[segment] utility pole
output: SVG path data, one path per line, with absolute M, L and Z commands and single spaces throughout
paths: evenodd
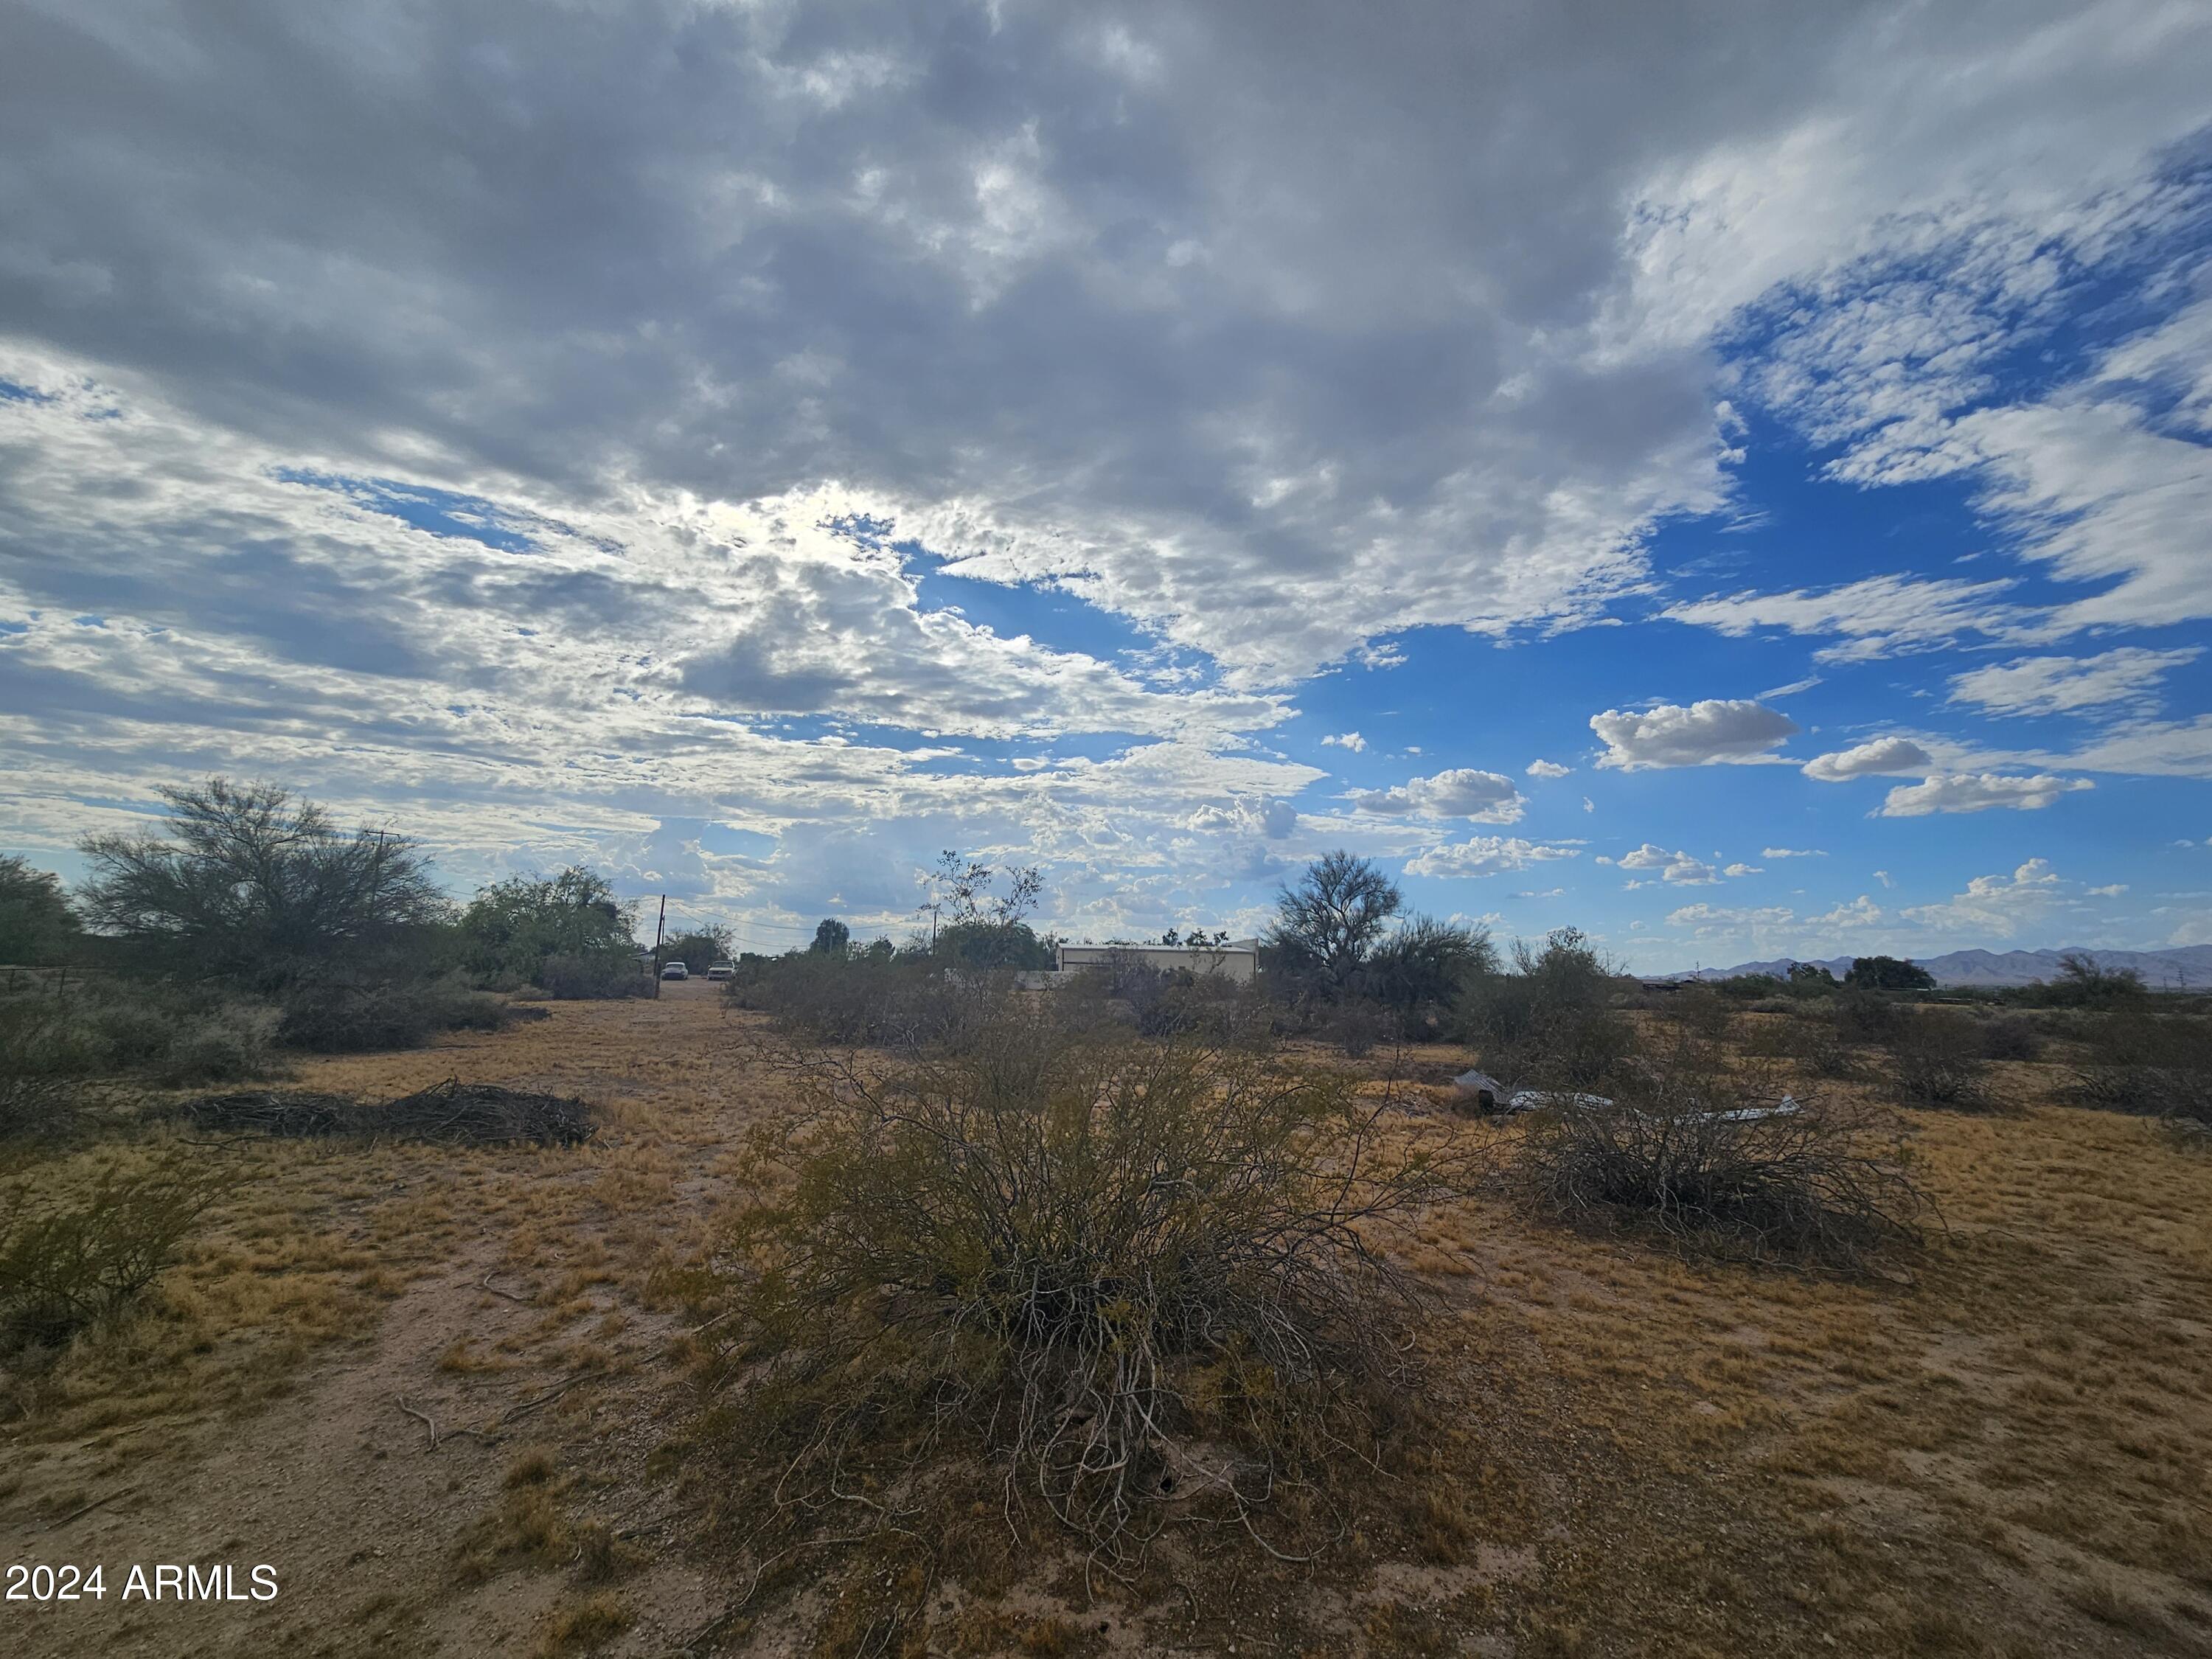
M 661 963 L 660 956 L 665 930 L 666 897 L 665 893 L 660 896 L 652 968 L 654 1000 L 658 1000 L 660 994 L 659 991 Z

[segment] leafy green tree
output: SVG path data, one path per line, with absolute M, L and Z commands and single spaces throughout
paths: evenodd
M 1279 971 L 1333 995 L 1343 994 L 1350 986 L 1402 902 L 1400 890 L 1373 862 L 1337 849 L 1311 864 L 1296 884 L 1279 891 L 1276 918 L 1265 939 L 1276 955 Z
M 483 978 L 539 982 L 549 958 L 565 958 L 611 972 L 616 958 L 635 959 L 635 906 L 617 900 L 608 878 L 594 871 L 573 866 L 550 878 L 517 877 L 481 889 L 462 915 L 460 927 L 471 969 Z
M 35 868 L 19 855 L 0 855 L 0 963 L 40 966 L 64 958 L 80 935 L 79 921 L 63 893 L 58 876 Z
M 847 924 L 833 918 L 825 918 L 819 922 L 810 949 L 814 952 L 841 957 L 847 954 L 851 942 L 850 929 Z
M 1023 921 L 981 921 L 951 924 L 941 930 L 932 954 L 937 958 L 968 967 L 1018 969 L 1043 969 L 1054 967 L 1055 957 L 1052 945 Z
M 1936 982 L 1928 971 L 1911 961 L 1882 956 L 1856 957 L 1844 983 L 1853 988 L 1868 990 L 1906 991 L 1933 990 Z
M 357 978 L 372 964 L 387 975 L 428 966 L 435 928 L 451 911 L 432 880 L 428 862 L 411 841 L 386 829 L 339 830 L 324 809 L 265 782 L 238 786 L 218 776 L 196 786 L 161 790 L 170 813 L 161 833 L 94 836 L 81 843 L 91 871 L 77 897 L 81 914 L 93 929 L 128 940 L 175 967 L 270 989 L 340 973 Z

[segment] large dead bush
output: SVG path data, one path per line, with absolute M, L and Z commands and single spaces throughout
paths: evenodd
M 2212 1135 L 2212 1019 L 2198 1015 L 2121 1012 L 2091 1018 L 2081 1033 L 2082 1048 L 2074 1067 L 2073 1093 L 2084 1105 L 2156 1116 L 2166 1121 L 2185 1140 Z
M 1112 1571 L 1130 1571 L 1158 1528 L 1176 1513 L 1266 1531 L 1271 1499 L 1295 1488 L 1303 1517 L 1337 1460 L 1371 1455 L 1400 1360 L 1395 1340 L 1415 1301 L 1415 1284 L 1379 1249 L 1382 1237 L 1468 1179 L 1468 1161 L 1442 1128 L 1401 1119 L 1347 1076 L 1290 1068 L 1254 1048 L 1190 1037 L 1154 1042 L 1036 996 L 997 1001 L 956 1045 L 863 1059 L 805 1050 L 786 1058 L 807 1109 L 793 1128 L 755 1147 L 756 1200 L 738 1213 L 696 1293 L 715 1305 L 732 1516 L 764 1557 L 828 1527 L 916 1528 L 980 1454 L 1009 1517 L 1038 1504 Z
M 1530 1120 L 1516 1161 L 1520 1185 L 1539 1210 L 1558 1219 L 1644 1229 L 1681 1243 L 1722 1255 L 1795 1261 L 1843 1269 L 1860 1268 L 1884 1247 L 1918 1243 L 1926 1203 L 1911 1173 L 1909 1155 L 1894 1125 L 1876 1114 L 1807 1098 L 1788 1103 L 1768 1069 L 1732 1070 L 1720 1053 L 1689 1040 L 1662 1048 L 1616 1074 L 1613 1097 L 1563 1096 Z
M 1888 1041 L 1878 1068 L 1886 1073 L 1892 1093 L 1900 1104 L 1925 1109 L 1977 1112 L 2002 1109 L 2002 1102 L 1990 1091 L 1981 1025 L 1971 1017 L 1946 1008 L 1912 1011 Z

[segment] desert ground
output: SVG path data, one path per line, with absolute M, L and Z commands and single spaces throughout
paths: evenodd
M 388 1097 L 452 1077 L 582 1096 L 602 1114 L 599 1136 L 579 1150 L 462 1150 L 392 1141 L 208 1139 L 171 1121 L 50 1161 L 37 1178 L 56 1182 L 176 1141 L 241 1176 L 149 1300 L 0 1394 L 0 1537 L 7 1562 L 104 1564 L 107 1596 L 46 1607 L 0 1601 L 0 1649 L 43 1656 L 957 1653 L 1603 1656 L 1607 1655 L 2212 1655 L 2212 1158 L 2165 1144 L 2142 1120 L 2059 1105 L 2051 1066 L 1999 1066 L 2010 1115 L 1910 1113 L 1914 1163 L 1942 1216 L 1924 1252 L 1867 1279 L 1702 1261 L 1633 1237 L 1572 1232 L 1479 1197 L 1432 1211 L 1410 1256 L 1439 1293 L 1420 1343 L 1428 1409 L 1375 1497 L 1375 1520 L 1316 1562 L 1279 1561 L 1230 1538 L 1167 1539 L 1156 1572 L 1086 1587 L 1075 1554 L 1011 1553 L 933 1588 L 926 1620 L 878 1620 L 906 1592 L 837 1552 L 750 1596 L 755 1570 L 702 1522 L 702 1397 L 684 1310 L 656 1288 L 655 1272 L 696 1256 L 732 1191 L 738 1138 L 790 1104 L 757 1049 L 763 1024 L 694 981 L 652 1001 L 553 1004 L 548 1018 L 413 1052 L 304 1061 L 292 1086 Z M 131 1565 L 270 1565 L 282 1589 L 272 1601 L 124 1603 L 115 1593 Z M 1468 1060 L 1441 1048 L 1410 1056 L 1431 1083 Z

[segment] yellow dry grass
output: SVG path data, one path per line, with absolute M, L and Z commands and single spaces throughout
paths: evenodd
M 1430 1215 L 1412 1259 L 1436 1277 L 1445 1310 L 1421 1338 L 1437 1409 L 1375 1498 L 1375 1522 L 1317 1568 L 1256 1559 L 1234 1539 L 1179 1538 L 1136 1588 L 1087 1603 L 1068 1560 L 1007 1551 L 945 1579 L 931 1618 L 945 1652 L 1582 1655 L 2212 1653 L 2212 1159 L 2164 1145 L 2143 1122 L 2053 1104 L 2047 1066 L 2000 1068 L 2021 1116 L 1912 1115 L 1916 1159 L 1947 1223 L 1929 1252 L 1890 1279 L 1858 1281 L 1705 1264 L 1636 1243 L 1539 1226 L 1496 1200 L 1460 1202 Z M 700 1545 L 680 1496 L 694 1407 L 681 1328 L 647 1291 L 654 1267 L 696 1251 L 728 1188 L 737 1136 L 786 1103 L 742 1040 L 755 1026 L 696 987 L 655 1003 L 559 1006 L 550 1020 L 413 1054 L 327 1060 L 301 1067 L 302 1085 L 387 1097 L 453 1077 L 582 1094 L 605 1111 L 601 1139 L 581 1152 L 477 1152 L 343 1142 L 180 1149 L 237 1161 L 243 1179 L 144 1306 L 1 1394 L 0 1540 L 15 1559 L 57 1560 L 86 1549 L 185 1550 L 186 1518 L 218 1509 L 204 1534 L 246 1559 L 278 1559 L 293 1589 L 258 1626 L 226 1609 L 22 1624 L 11 1651 L 670 1652 L 730 1604 L 746 1571 Z M 858 1646 L 908 1590 L 833 1553 L 720 1632 L 726 1652 L 802 1653 Z M 56 1187 L 83 1179 L 78 1153 L 30 1172 Z M 143 1157 L 179 1139 L 155 1129 L 122 1150 Z

